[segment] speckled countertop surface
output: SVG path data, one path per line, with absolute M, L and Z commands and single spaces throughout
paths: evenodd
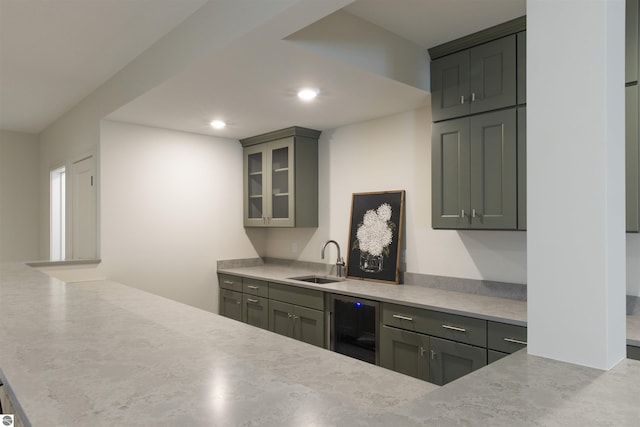
M 460 292 L 455 292 L 418 285 L 405 284 L 397 285 L 348 279 L 343 281 L 319 285 L 288 279 L 294 277 L 315 274 L 312 270 L 276 264 L 266 264 L 257 266 L 223 269 L 217 270 L 223 273 L 289 284 L 321 290 L 327 292 L 358 296 L 386 302 L 391 302 L 475 317 L 488 320 L 493 320 L 518 325 L 526 325 L 526 316 L 527 305 L 526 301 L 485 296 Z M 633 345 L 640 346 L 640 315 L 627 316 L 627 343 Z
M 640 415 L 640 361 L 625 360 L 606 372 L 527 355 L 521 351 L 440 388 L 390 371 L 113 282 L 101 281 L 67 284 L 23 265 L 0 264 L 0 369 L 32 425 L 37 426 L 214 426 L 395 426 L 450 425 L 535 426 L 597 425 L 636 426 Z

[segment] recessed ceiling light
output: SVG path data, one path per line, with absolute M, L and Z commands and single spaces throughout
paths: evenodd
M 306 101 L 310 101 L 314 99 L 317 96 L 319 91 L 317 89 L 305 88 L 301 90 L 300 90 L 297 95 L 301 100 Z
M 210 124 L 211 126 L 216 129 L 221 129 L 225 127 L 226 125 L 227 124 L 223 121 L 221 120 L 214 120 L 210 122 Z

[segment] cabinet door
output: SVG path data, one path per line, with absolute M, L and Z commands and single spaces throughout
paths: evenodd
M 516 34 L 517 40 L 517 103 L 522 104 L 526 103 L 526 31 Z
M 482 367 L 487 365 L 487 349 L 437 338 L 431 337 L 429 341 L 430 351 L 429 371 L 430 369 L 429 381 L 438 385 L 444 385 L 469 373 Z
M 431 62 L 431 68 L 432 90 L 431 96 L 432 102 L 432 120 L 437 121 L 467 115 L 469 112 L 469 55 L 468 51 L 463 51 L 458 53 L 446 56 L 435 60 Z
M 390 327 L 383 325 L 380 334 L 380 366 L 407 375 L 424 380 L 428 380 L 429 371 L 428 366 L 429 361 L 428 357 L 429 351 L 429 337 L 425 335 Z
M 244 322 L 250 325 L 265 329 L 269 329 L 269 324 L 268 301 L 266 298 L 258 297 L 253 295 L 243 294 L 243 322 Z
M 244 174 L 244 226 L 265 226 L 266 219 L 267 199 L 266 195 L 267 183 L 267 173 L 266 169 L 267 165 L 265 147 L 260 144 L 244 148 L 244 164 L 243 168 Z
M 325 320 L 323 311 L 316 310 L 298 306 L 294 306 L 293 327 L 294 330 L 293 337 L 301 341 L 324 348 L 325 346 Z
M 470 112 L 475 113 L 498 109 L 516 104 L 516 35 L 514 34 L 470 49 L 470 70 L 469 74 L 471 95 Z
M 639 97 L 638 84 L 626 87 L 626 116 L 625 120 L 626 134 L 626 226 L 627 232 L 640 232 L 640 153 L 639 110 Z
M 471 117 L 470 143 L 471 163 L 470 174 L 471 184 L 471 227 L 478 229 L 516 229 L 517 223 L 517 163 L 516 140 L 516 109 L 510 109 Z
M 470 159 L 469 142 L 469 119 L 463 118 L 433 124 L 432 129 L 432 224 L 433 228 L 443 228 L 460 229 L 469 227 L 469 221 L 467 217 L 470 211 L 469 206 L 469 193 L 470 189 L 469 172 Z
M 268 326 L 270 331 L 289 337 L 293 337 L 293 305 L 280 302 L 279 301 L 269 300 L 268 303 L 268 314 L 269 312 Z
M 526 230 L 526 211 L 527 203 L 526 180 L 527 176 L 526 159 L 526 107 L 519 107 L 517 110 L 517 171 L 518 181 L 517 188 L 518 210 L 518 230 Z
M 269 162 L 268 194 L 267 223 L 269 227 L 291 227 L 295 226 L 294 217 L 294 149 L 293 138 L 286 138 L 281 140 L 271 142 L 267 144 L 267 158 Z
M 225 289 L 220 290 L 219 310 L 219 314 L 223 316 L 231 318 L 235 320 L 242 321 L 243 318 L 242 313 L 242 293 L 232 291 Z
M 626 37 L 625 70 L 625 81 L 628 83 L 638 81 L 638 77 L 640 65 L 640 56 L 639 51 L 640 37 L 639 33 L 640 17 L 640 0 L 626 0 L 626 24 L 625 28 L 626 32 Z

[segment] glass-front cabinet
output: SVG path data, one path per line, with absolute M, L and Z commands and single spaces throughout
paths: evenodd
M 317 227 L 318 204 L 317 199 L 317 139 L 320 132 L 298 127 L 294 127 L 241 140 L 244 148 L 244 227 Z

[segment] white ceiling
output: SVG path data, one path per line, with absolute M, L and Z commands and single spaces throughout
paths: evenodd
M 111 114 L 109 119 L 238 139 L 276 129 L 296 125 L 322 130 L 416 108 L 428 102 L 428 93 L 422 89 L 358 65 L 349 60 L 342 60 L 303 48 L 300 44 L 267 37 L 258 29 L 226 49 L 159 86 Z M 203 4 L 202 0 L 0 0 L 0 129 L 38 133 Z M 525 14 L 525 0 L 357 0 L 344 10 L 349 13 L 405 38 L 408 46 L 427 48 Z M 302 105 L 295 96 L 295 92 L 303 83 L 320 88 L 320 97 L 312 103 Z M 221 131 L 215 131 L 206 124 L 214 118 L 224 118 L 230 125 Z

